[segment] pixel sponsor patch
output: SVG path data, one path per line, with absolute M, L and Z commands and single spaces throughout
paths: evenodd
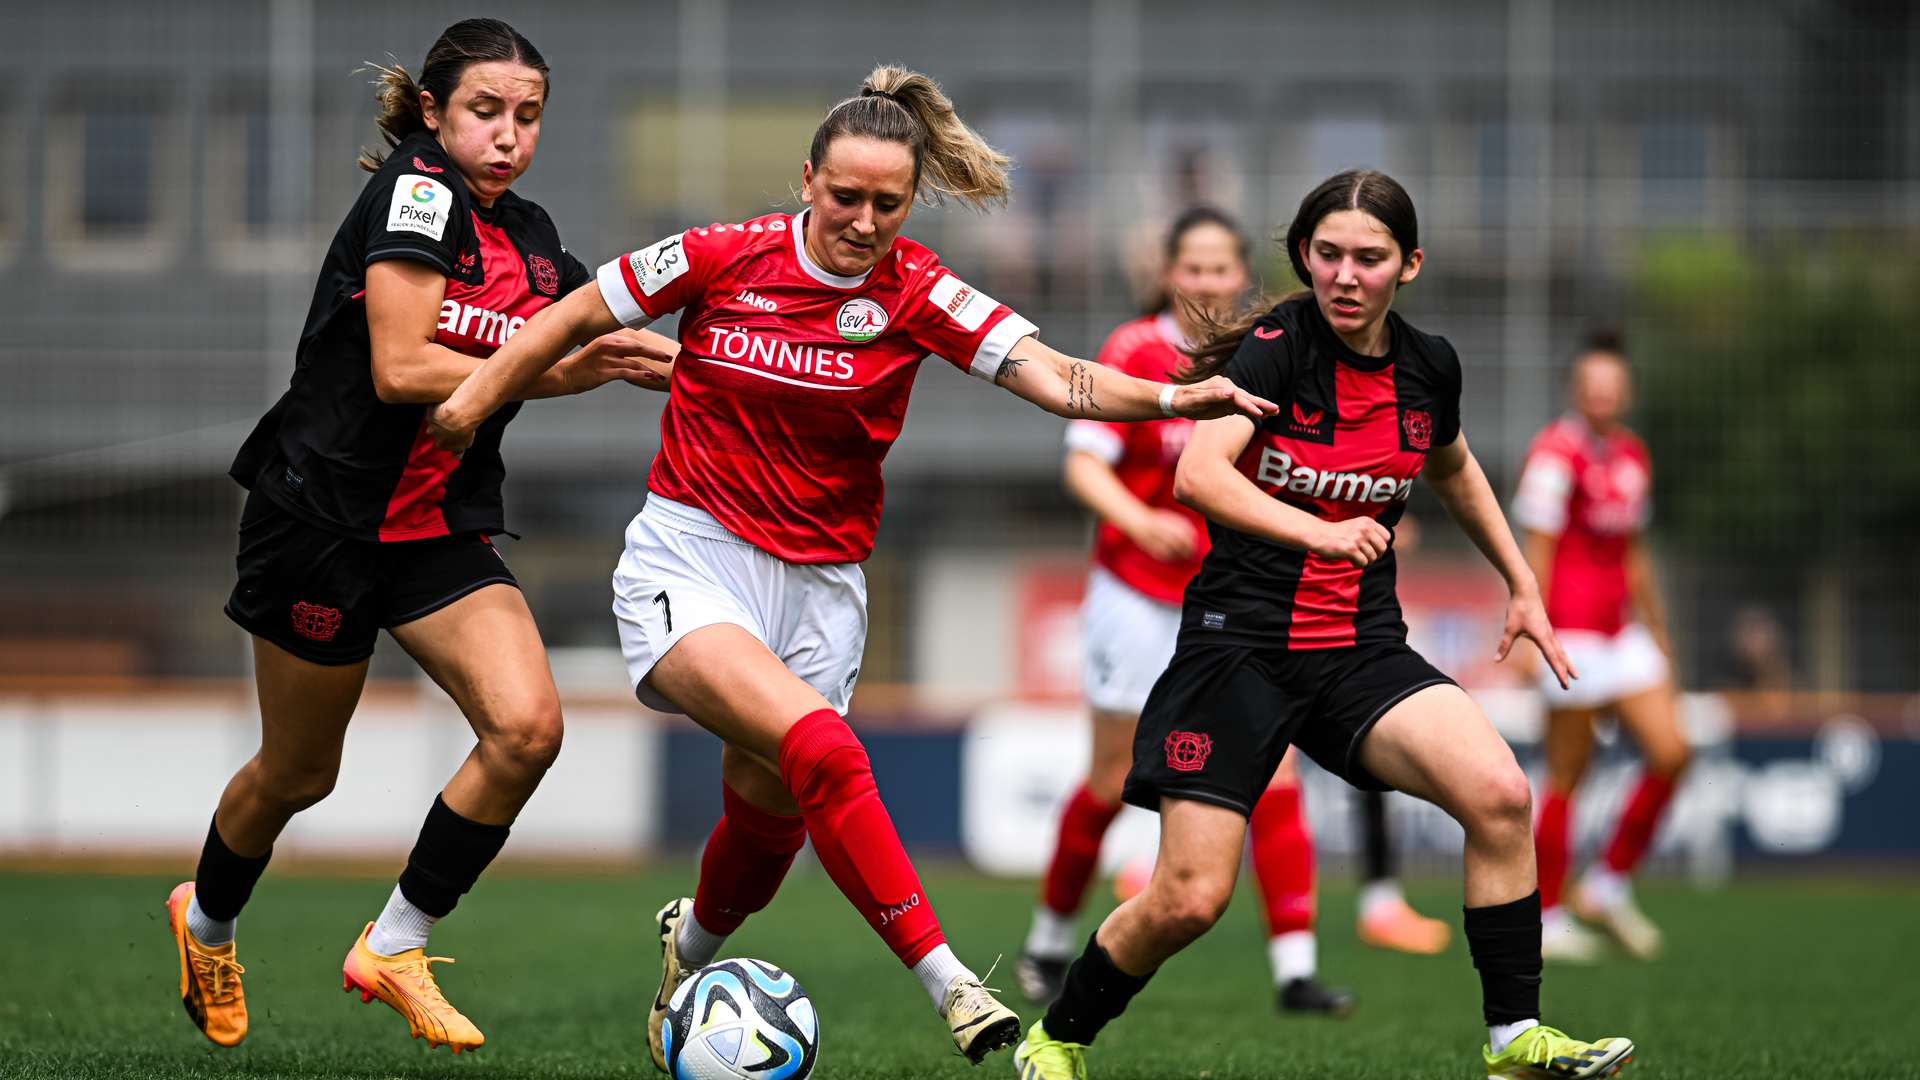
M 972 288 L 956 276 L 948 274 L 935 284 L 929 292 L 929 302 L 943 311 L 967 332 L 976 332 L 998 305 L 994 299 Z
M 447 223 L 452 213 L 454 202 L 450 189 L 439 180 L 418 174 L 399 175 L 394 187 L 386 227 L 390 231 L 409 232 L 427 236 L 435 240 L 443 239 Z
M 685 272 L 689 264 L 681 233 L 663 239 L 648 247 L 636 250 L 629 257 L 629 264 L 635 279 L 646 296 L 653 296 Z

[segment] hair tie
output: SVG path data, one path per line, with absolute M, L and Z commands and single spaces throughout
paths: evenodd
M 905 105 L 893 93 L 873 88 L 863 88 L 861 95 L 863 97 L 880 96 L 893 101 L 897 104 Z

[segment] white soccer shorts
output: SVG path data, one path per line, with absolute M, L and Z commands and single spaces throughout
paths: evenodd
M 1670 677 L 1668 660 L 1644 625 L 1630 624 L 1614 635 L 1575 629 L 1557 631 L 1557 637 L 1579 676 L 1569 691 L 1561 689 L 1550 667 L 1541 662 L 1537 680 L 1549 708 L 1588 709 L 1601 707 L 1660 686 Z
M 1127 585 L 1104 567 L 1095 566 L 1090 572 L 1082 612 L 1084 654 L 1083 687 L 1088 703 L 1096 710 L 1139 715 L 1151 689 L 1172 658 L 1180 626 L 1181 605 L 1160 602 Z
M 625 532 L 625 549 L 612 577 L 614 611 L 631 683 L 641 703 L 659 712 L 685 712 L 643 683 L 653 666 L 689 632 L 715 624 L 737 624 L 762 642 L 792 671 L 844 715 L 858 677 L 868 623 L 864 574 L 857 564 L 790 564 L 733 535 L 705 511 L 652 494 Z

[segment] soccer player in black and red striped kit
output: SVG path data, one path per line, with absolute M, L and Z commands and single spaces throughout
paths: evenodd
M 1198 424 L 1175 473 L 1176 496 L 1208 517 L 1213 547 L 1186 593 L 1176 654 L 1145 702 L 1123 799 L 1162 814 L 1160 855 L 1146 890 L 1111 913 L 1069 969 L 1061 995 L 1015 1052 L 1023 1080 L 1084 1080 L 1086 1048 L 1164 962 L 1213 926 L 1230 899 L 1253 806 L 1290 745 L 1359 788 L 1394 788 L 1436 803 L 1465 829 L 1465 931 L 1482 984 L 1489 1043 L 1482 1054 L 1488 1077 L 1596 1077 L 1615 1073 L 1633 1050 L 1624 1037 L 1585 1043 L 1540 1024 L 1541 939 L 1527 780 L 1505 743 L 1463 690 L 1409 648 L 1395 592 L 1392 531 L 1421 472 L 1454 518 L 1507 581 L 1511 592 L 1499 657 L 1522 635 L 1532 639 L 1563 682 L 1572 676 L 1547 619 L 1540 591 L 1460 430 L 1461 368 L 1450 344 L 1413 328 L 1390 310 L 1397 288 L 1415 279 L 1422 262 L 1412 201 L 1398 183 L 1374 171 L 1333 176 L 1306 196 L 1286 235 L 1290 264 L 1312 290 L 1217 331 L 1194 348 L 1188 378 L 1219 373 L 1280 406 L 1266 420 L 1223 418 Z
M 259 751 L 229 781 L 212 820 L 195 878 L 176 887 L 167 903 L 186 1011 L 210 1041 L 232 1047 L 247 1034 L 248 1017 L 234 942 L 235 923 L 289 818 L 330 792 L 378 632 L 384 628 L 457 703 L 474 729 L 478 743 L 429 809 L 404 871 L 383 910 L 347 951 L 342 984 L 405 1015 L 413 1034 L 458 1051 L 480 1046 L 484 1036 L 441 995 L 424 950 L 431 925 L 449 912 L 505 843 L 510 825 L 560 748 L 562 716 L 540 635 L 512 574 L 487 537 L 503 531 L 500 438 L 517 405 L 495 414 L 462 458 L 437 449 L 425 428 L 428 411 L 537 313 L 592 278 L 564 248 L 546 211 L 508 190 L 532 161 L 548 91 L 548 67 L 535 48 L 504 22 L 475 18 L 449 27 L 428 52 L 418 85 L 400 68 L 382 69 L 380 125 L 392 152 L 361 157 L 372 177 L 338 231 L 322 265 L 289 388 L 247 439 L 230 472 L 250 492 L 240 524 L 239 578 L 225 611 L 252 636 L 262 725 Z M 624 331 L 597 339 L 542 377 L 524 397 L 560 396 L 618 381 L 664 387 L 676 346 L 659 336 Z

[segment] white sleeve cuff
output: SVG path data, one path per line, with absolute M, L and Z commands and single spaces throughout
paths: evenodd
M 1557 536 L 1565 529 L 1568 502 L 1572 492 L 1573 477 L 1568 464 L 1556 457 L 1535 458 L 1524 468 L 1513 504 L 1513 519 L 1524 529 Z
M 639 329 L 654 321 L 634 300 L 621 271 L 623 256 L 603 264 L 596 273 L 596 279 L 601 295 L 611 312 L 622 325 L 632 329 Z
M 1066 425 L 1065 444 L 1067 450 L 1088 453 L 1110 466 L 1116 465 L 1124 455 L 1125 445 L 1121 436 L 1107 423 L 1082 419 L 1073 419 Z
M 990 382 L 994 380 L 1002 363 L 1013 346 L 1022 338 L 1037 333 L 1037 326 L 1016 313 L 1010 313 L 988 332 L 978 348 L 968 369 L 969 374 Z

